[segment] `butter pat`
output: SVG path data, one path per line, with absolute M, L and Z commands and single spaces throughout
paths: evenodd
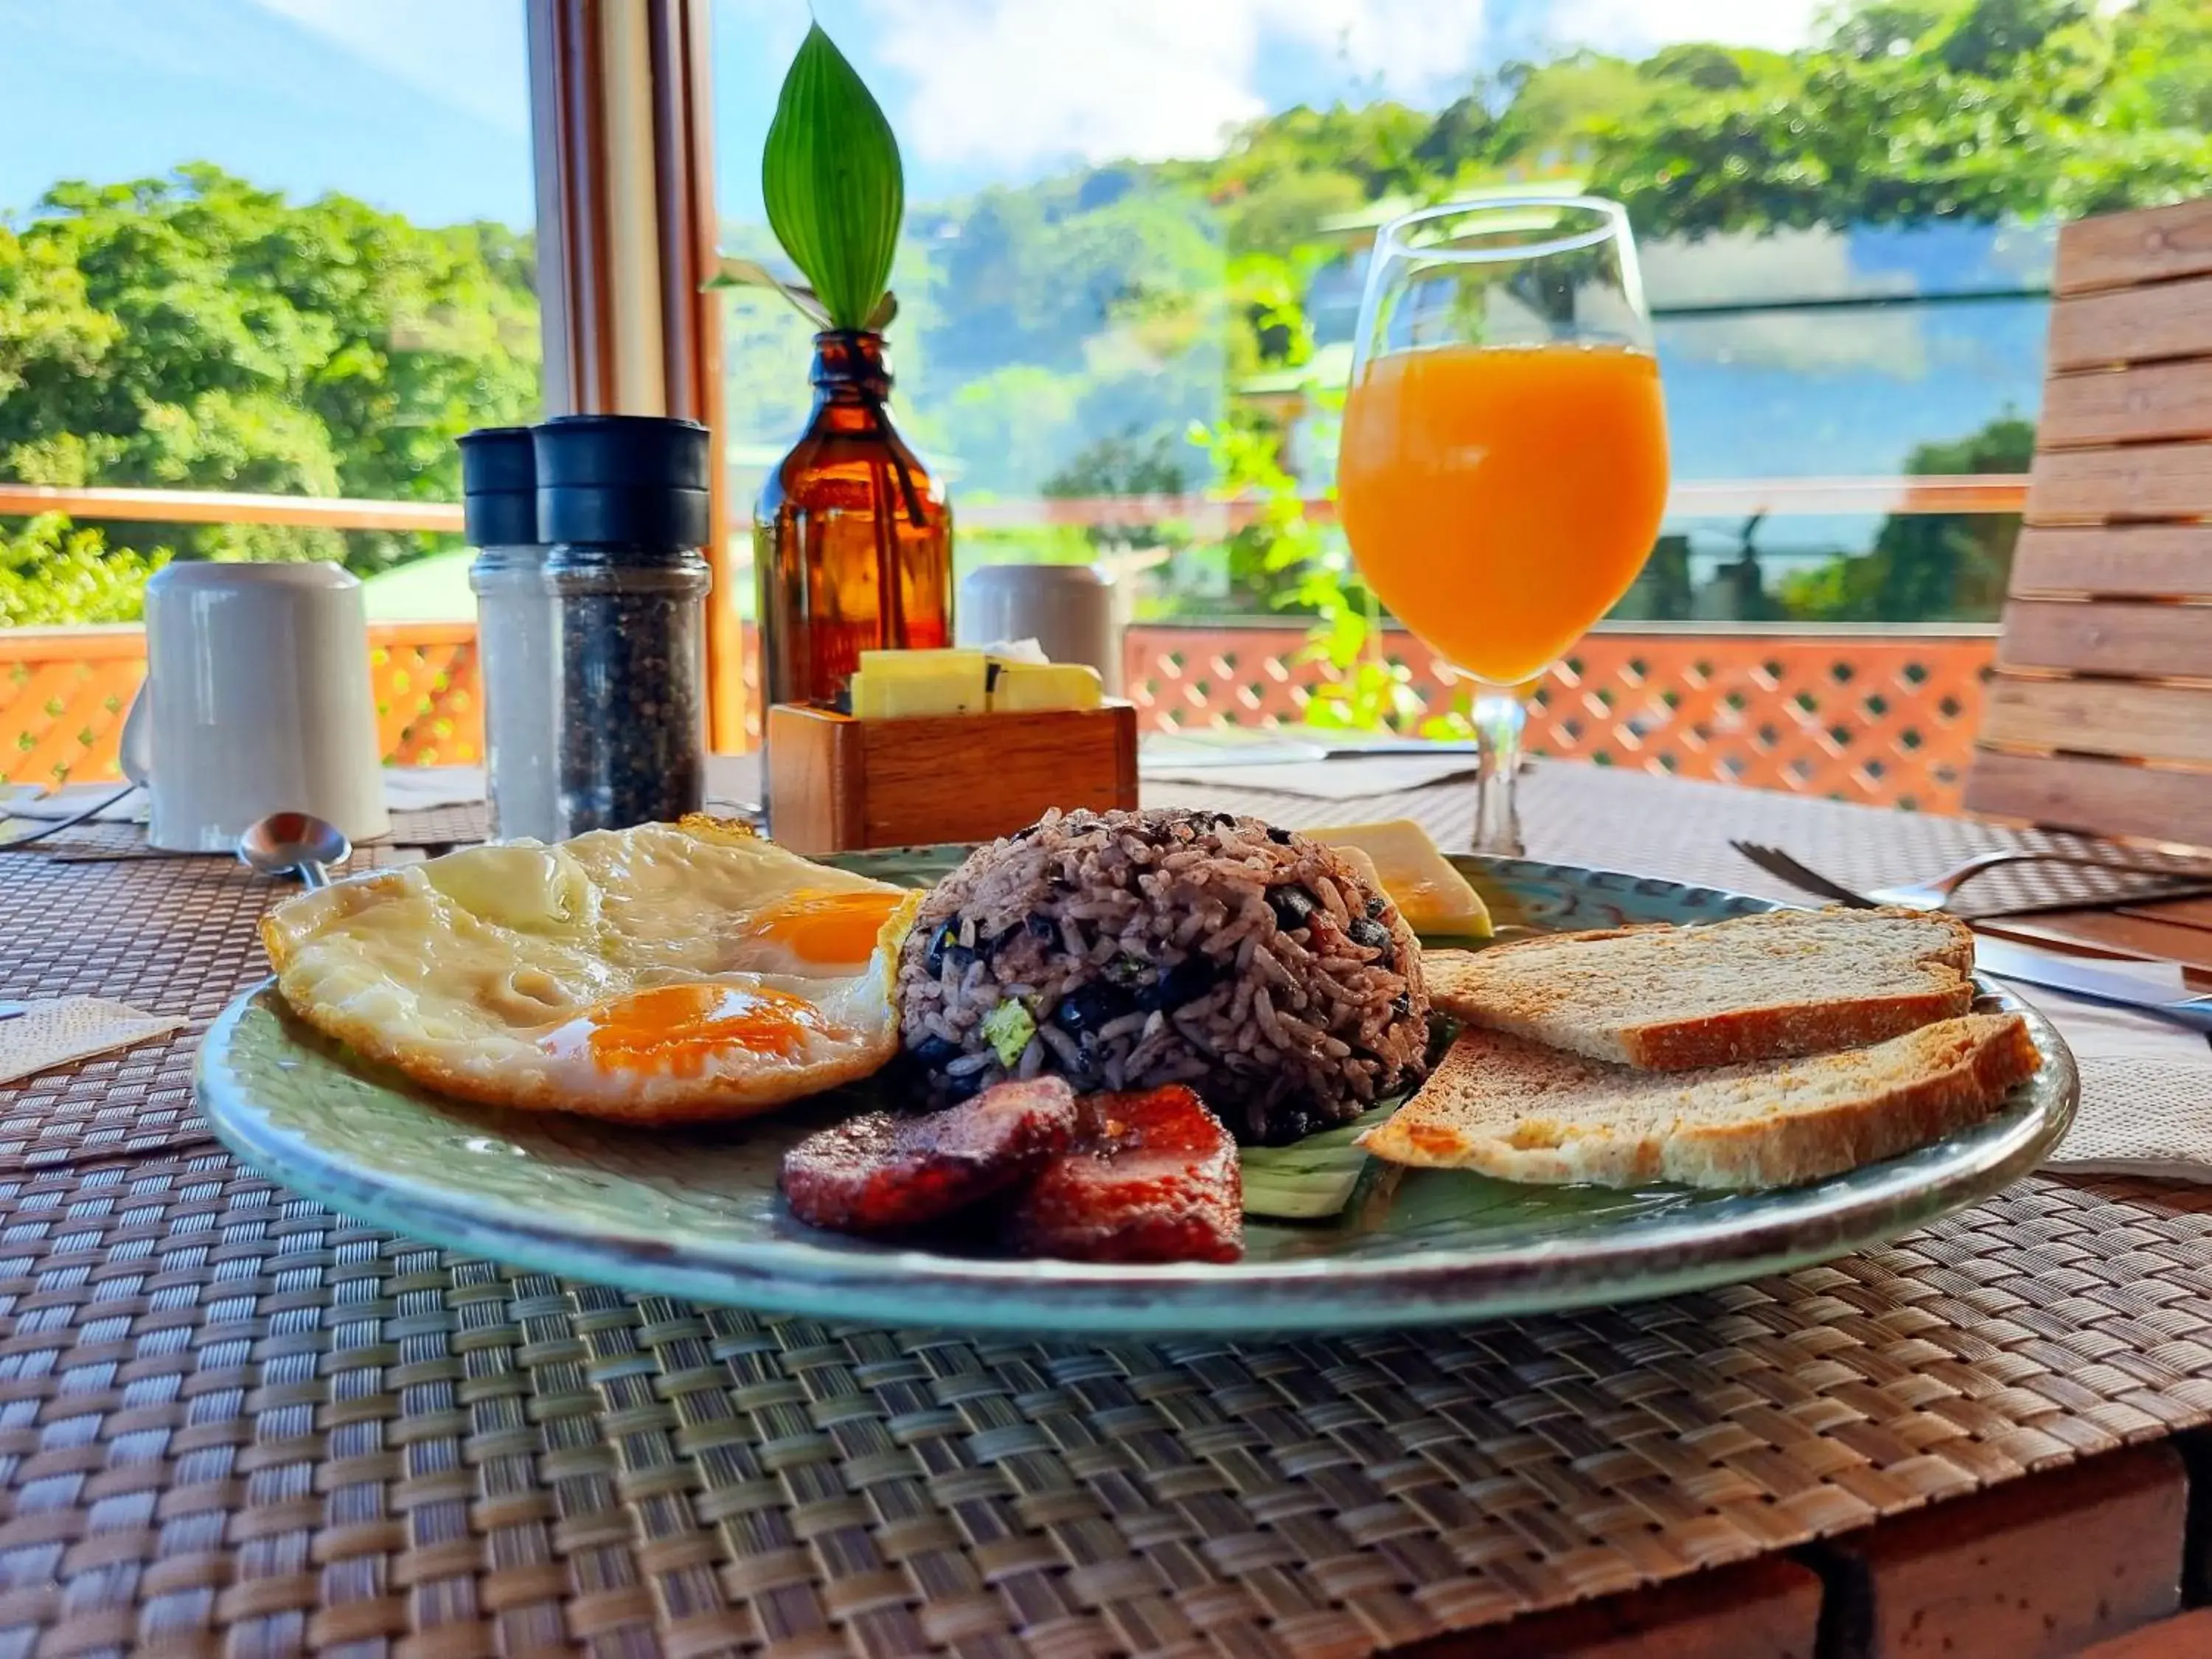
M 850 681 L 850 711 L 854 717 L 864 720 L 950 715 L 982 712 L 987 705 L 987 660 L 980 651 L 951 649 L 912 651 L 862 651 L 860 668 Z
M 1446 860 L 1421 826 L 1409 818 L 1376 823 L 1304 829 L 1297 833 L 1339 850 L 1363 854 L 1388 896 L 1416 933 L 1436 937 L 1488 937 L 1493 929 L 1486 906 L 1471 884 Z
M 864 649 L 858 654 L 860 672 L 932 677 L 951 673 L 982 675 L 987 661 L 987 653 L 974 647 L 916 649 Z
M 999 661 L 991 665 L 988 706 L 991 712 L 1034 712 L 1095 709 L 1103 704 L 1103 680 L 1096 669 L 1087 665 Z

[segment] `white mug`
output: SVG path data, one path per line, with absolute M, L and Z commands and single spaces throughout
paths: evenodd
M 179 562 L 166 567 L 149 580 L 144 602 L 149 672 L 125 721 L 121 744 L 124 771 L 151 794 L 149 841 L 158 848 L 195 852 L 229 851 L 245 829 L 271 811 L 303 811 L 331 821 L 358 843 L 388 833 L 364 601 L 360 581 L 333 562 L 292 563 Z
M 1000 641 L 1035 639 L 1051 661 L 1087 664 L 1098 670 L 1108 694 L 1118 696 L 1122 677 L 1115 582 L 1109 574 L 1089 564 L 1009 564 L 984 565 L 973 570 L 963 581 L 956 617 L 958 641 L 977 647 Z

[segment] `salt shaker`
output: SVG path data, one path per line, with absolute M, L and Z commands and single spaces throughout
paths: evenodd
M 556 838 L 559 821 L 554 763 L 554 610 L 543 580 L 546 550 L 538 536 L 535 461 L 530 428 L 481 428 L 461 436 L 464 520 L 468 542 L 477 550 L 469 573 L 478 610 L 477 646 L 485 706 L 487 791 L 495 838 Z
M 557 837 L 681 817 L 704 806 L 706 598 L 712 575 L 700 549 L 708 537 L 708 431 L 693 422 L 656 416 L 591 415 L 558 417 L 533 428 L 540 534 L 549 544 L 541 581 L 552 605 L 554 640 L 554 742 Z

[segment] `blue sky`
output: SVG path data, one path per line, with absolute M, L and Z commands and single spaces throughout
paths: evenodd
M 520 225 L 532 217 L 522 0 L 0 0 L 0 210 L 21 215 L 58 177 L 107 180 L 161 173 L 182 160 L 209 160 L 301 197 L 339 189 L 430 223 L 486 216 Z M 1455 95 L 1478 66 L 1547 46 L 1582 42 L 1637 51 L 1670 39 L 1717 38 L 1785 46 L 1804 37 L 1815 0 L 817 0 L 817 12 L 885 103 L 907 155 L 911 198 L 926 202 L 993 181 L 1031 179 L 1074 160 L 1205 153 L 1225 124 L 1294 103 L 1390 94 L 1431 106 Z M 783 69 L 806 23 L 805 0 L 714 0 L 719 195 L 728 216 L 757 216 L 757 154 Z

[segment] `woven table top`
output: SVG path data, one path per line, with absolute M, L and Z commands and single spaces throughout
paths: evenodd
M 866 1654 L 1362 1654 L 1775 1549 L 2101 1449 L 2212 1419 L 2212 1190 L 2035 1180 L 1886 1249 L 1709 1295 L 1470 1328 L 1270 1344 L 1193 1340 L 1111 1347 L 846 1327 L 690 1305 L 503 1268 L 359 1226 L 247 1172 L 208 1141 L 187 1097 L 191 1043 L 226 997 L 265 972 L 250 925 L 270 890 L 217 860 L 58 863 L 27 854 L 0 860 L 0 995 L 95 992 L 194 1018 L 182 1036 L 0 1091 L 0 1651 L 320 1651 Z M 1536 853 L 1767 890 L 1724 845 L 1729 833 L 1778 842 L 1846 880 L 1924 875 L 2007 837 L 1990 828 L 1554 765 L 1531 772 L 1524 809 Z M 1362 808 L 1411 811 L 1463 844 L 1468 807 L 1463 787 Z M 1312 821 L 1342 804 L 1180 789 L 1156 793 Z

